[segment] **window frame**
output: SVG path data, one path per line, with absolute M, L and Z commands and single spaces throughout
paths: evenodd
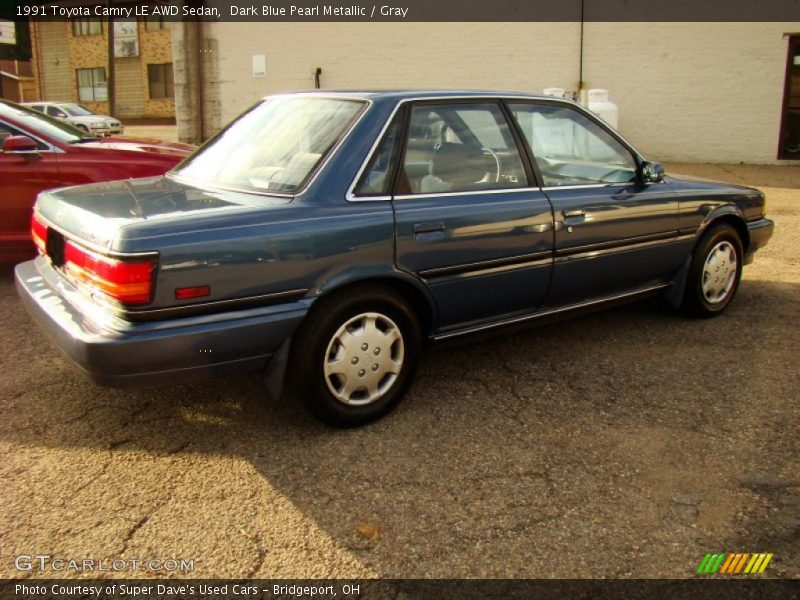
M 174 100 L 175 96 L 174 87 L 174 64 L 172 61 L 167 63 L 147 63 L 148 81 L 148 100 Z M 152 92 L 153 88 L 150 75 L 151 67 L 159 67 L 164 76 L 163 82 L 165 96 L 153 97 Z M 166 76 L 167 66 L 169 67 L 169 71 L 172 75 L 170 88 L 171 87 L 172 95 L 169 94 L 168 85 L 167 86 L 168 81 Z
M 373 106 L 374 102 L 370 97 L 329 94 L 307 93 L 300 92 L 296 93 L 270 95 L 261 98 L 201 145 L 198 150 L 213 143 L 219 137 L 226 134 L 240 118 L 250 111 L 254 110 L 263 102 L 269 99 L 286 96 L 295 97 L 312 97 L 326 99 L 334 99 L 352 101 L 362 105 L 348 126 L 331 146 L 315 167 L 307 176 L 302 185 L 290 192 L 266 191 L 245 187 L 216 184 L 196 181 L 177 172 L 182 163 L 180 163 L 165 173 L 165 177 L 180 182 L 186 182 L 198 187 L 217 190 L 221 189 L 265 196 L 274 196 L 294 199 L 306 193 L 316 180 L 338 153 L 353 131 L 357 129 L 361 121 Z
M 87 102 L 108 102 L 108 72 L 105 66 L 100 66 L 98 67 L 83 67 L 75 69 L 76 85 L 76 89 L 78 100 L 76 103 Z M 82 99 L 80 95 L 81 86 L 79 72 L 81 71 L 90 71 L 92 74 L 92 84 L 90 89 L 92 90 L 92 98 L 89 100 Z M 104 77 L 104 82 L 106 85 L 106 99 L 97 99 L 95 91 L 97 87 L 94 72 L 102 69 Z
M 399 159 L 404 148 L 405 135 L 407 126 L 407 115 L 408 111 L 406 105 L 399 105 L 386 122 L 369 152 L 367 161 L 363 165 L 348 193 L 355 199 L 376 199 L 391 200 L 398 173 Z M 396 123 L 399 127 L 398 137 L 391 151 L 392 155 L 387 170 L 386 176 L 389 181 L 388 194 L 361 194 L 357 191 L 370 171 L 370 167 Z
M 399 99 L 385 121 L 372 146 L 362 162 L 345 195 L 347 202 L 391 201 L 395 199 L 409 199 L 425 197 L 418 194 L 401 197 L 394 195 L 395 187 L 391 189 L 392 195 L 380 196 L 357 196 L 354 192 L 390 126 L 403 108 L 409 105 L 427 102 L 437 104 L 451 102 L 500 102 L 511 130 L 518 144 L 522 146 L 521 153 L 524 167 L 531 170 L 528 187 L 510 188 L 499 190 L 483 190 L 476 192 L 446 192 L 436 195 L 459 195 L 481 193 L 511 193 L 523 191 L 545 191 L 555 189 L 571 189 L 607 187 L 620 184 L 603 183 L 568 186 L 545 187 L 533 154 L 508 105 L 515 104 L 559 105 L 579 112 L 602 128 L 632 154 L 636 163 L 637 183 L 646 186 L 661 182 L 643 182 L 641 170 L 646 158 L 620 134 L 586 108 L 575 103 L 555 98 L 520 95 L 498 95 L 440 96 L 419 96 Z M 411 111 L 407 110 L 403 133 L 404 145 L 408 128 L 408 119 Z M 398 160 L 404 155 L 405 148 L 402 148 Z
M 527 153 L 541 190 L 545 191 L 554 190 L 594 188 L 632 185 L 631 183 L 649 185 L 656 182 L 644 182 L 642 176 L 642 164 L 646 159 L 615 130 L 599 117 L 587 109 L 577 104 L 554 100 L 527 98 L 504 98 L 503 101 L 513 125 L 521 139 Z M 513 116 L 510 104 L 525 104 L 535 106 L 557 105 L 582 115 L 605 131 L 608 135 L 623 147 L 632 156 L 635 167 L 635 182 L 618 182 L 577 184 L 561 186 L 545 186 L 543 177 L 536 161 L 536 156 L 529 144 L 517 121 Z
M 346 201 L 353 202 L 423 199 L 432 197 L 508 193 L 541 189 L 539 175 L 531 161 L 531 156 L 513 118 L 504 102 L 505 98 L 499 95 L 471 96 L 437 96 L 405 98 L 398 100 L 353 180 L 346 194 Z M 407 146 L 410 121 L 413 110 L 416 106 L 433 105 L 438 106 L 447 104 L 465 105 L 474 104 L 484 105 L 489 104 L 497 106 L 507 127 L 523 167 L 526 179 L 523 185 L 516 187 L 494 188 L 462 191 L 408 194 L 398 194 L 399 177 Z M 403 119 L 401 143 L 399 151 L 392 166 L 393 172 L 393 181 L 389 195 L 359 195 L 354 192 L 360 183 L 395 119 L 400 114 Z M 527 100 L 529 97 L 519 96 L 520 100 Z M 518 97 L 511 97 L 512 101 Z
M 103 24 L 103 20 L 87 17 L 78 17 L 71 20 L 72 27 L 71 30 L 72 37 L 81 37 L 102 36 L 104 32 Z M 76 26 L 77 28 L 84 23 L 90 26 L 93 23 L 97 23 L 99 27 L 99 31 L 95 33 L 90 32 L 84 33 L 76 33 Z
M 170 30 L 172 26 L 171 22 L 165 19 L 163 15 L 149 15 L 141 20 L 145 23 L 145 32 L 154 32 L 166 30 Z

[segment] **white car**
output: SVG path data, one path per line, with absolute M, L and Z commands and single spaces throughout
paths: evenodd
M 123 133 L 124 127 L 118 119 L 108 116 L 95 114 L 88 109 L 76 103 L 64 102 L 29 102 L 23 104 L 45 114 L 65 121 L 88 133 L 103 136 Z

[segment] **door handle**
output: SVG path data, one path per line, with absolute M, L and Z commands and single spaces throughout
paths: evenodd
M 585 217 L 585 211 L 581 209 L 575 209 L 573 210 L 562 210 L 562 214 L 564 218 L 570 218 Z
M 445 232 L 445 226 L 443 222 L 429 222 L 423 223 L 414 224 L 412 229 L 414 234 L 434 233 L 441 232 Z

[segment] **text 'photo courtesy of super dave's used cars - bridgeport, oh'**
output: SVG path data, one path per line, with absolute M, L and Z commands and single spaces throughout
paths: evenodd
M 315 416 L 333 426 L 358 426 L 382 416 L 396 406 L 411 385 L 423 348 L 430 343 L 519 328 L 620 303 L 656 296 L 693 317 L 711 317 L 723 312 L 735 296 L 743 268 L 770 238 L 774 223 L 765 217 L 765 195 L 753 188 L 673 178 L 643 156 L 601 120 L 572 101 L 526 94 L 446 91 L 320 92 L 272 96 L 258 102 L 173 170 L 162 176 L 45 191 L 38 195 L 30 227 L 39 256 L 16 266 L 16 286 L 30 314 L 87 375 L 98 384 L 123 387 L 171 384 L 249 371 L 263 372 L 268 394 L 279 395 L 287 373 Z

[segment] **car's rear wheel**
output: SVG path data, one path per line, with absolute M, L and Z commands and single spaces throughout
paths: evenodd
M 731 302 L 738 288 L 741 277 L 743 261 L 743 251 L 741 239 L 737 231 L 731 225 L 721 224 L 706 232 L 698 244 L 693 254 L 687 280 L 683 306 L 685 312 L 691 316 L 705 318 L 721 314 Z
M 386 415 L 398 404 L 411 384 L 418 362 L 422 344 L 418 320 L 409 304 L 386 286 L 360 286 L 318 301 L 293 338 L 291 366 L 294 381 L 311 412 L 322 421 L 335 427 L 350 427 L 362 425 Z

